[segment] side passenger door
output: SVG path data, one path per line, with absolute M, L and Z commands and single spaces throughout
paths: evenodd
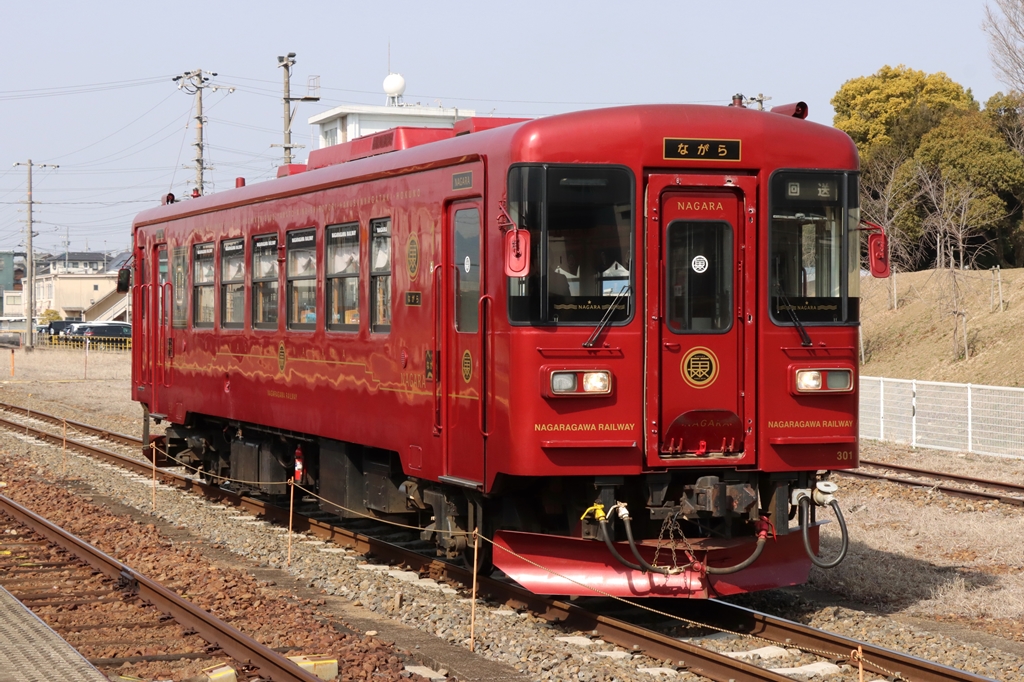
M 442 350 L 444 361 L 440 364 L 443 375 L 443 431 L 445 462 L 443 480 L 467 487 L 477 487 L 484 479 L 485 428 L 484 419 L 485 384 L 483 370 L 486 365 L 483 321 L 480 314 L 482 307 L 482 207 L 478 199 L 453 203 L 446 212 L 443 298 L 444 304 Z

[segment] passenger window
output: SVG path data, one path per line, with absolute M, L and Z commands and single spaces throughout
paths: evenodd
M 252 269 L 252 313 L 253 327 L 259 329 L 276 329 L 278 325 L 278 291 L 279 287 L 277 253 L 277 235 L 253 236 Z
M 195 327 L 213 327 L 214 316 L 214 244 L 197 244 L 193 248 L 193 323 Z
M 288 328 L 313 330 L 316 326 L 316 240 L 315 229 L 308 229 L 287 233 L 287 273 L 288 289 L 287 293 L 288 321 Z
M 386 218 L 371 220 L 370 229 L 372 238 L 371 247 L 371 331 L 378 332 L 386 332 L 390 330 L 391 316 L 391 218 Z
M 328 319 L 328 328 L 336 330 L 358 331 L 360 322 L 359 301 L 360 244 L 358 222 L 344 225 L 327 226 L 326 233 L 327 293 L 326 300 Z
M 242 328 L 244 321 L 245 274 L 244 269 L 244 239 L 239 239 L 221 241 L 221 326 L 225 328 Z
M 675 221 L 668 226 L 668 279 L 667 294 L 668 312 L 667 317 L 669 329 L 678 333 L 712 333 L 723 332 L 731 328 L 733 302 L 733 242 L 731 226 L 723 222 Z
M 185 328 L 188 324 L 188 317 L 189 291 L 188 286 L 189 248 L 185 246 L 173 247 L 171 267 L 171 310 L 170 321 L 172 328 Z
M 479 262 L 480 246 L 480 220 L 478 208 L 458 210 L 455 214 L 454 244 L 456 287 L 455 285 L 455 327 L 458 332 L 475 333 L 478 329 L 478 304 L 480 288 L 480 266 Z

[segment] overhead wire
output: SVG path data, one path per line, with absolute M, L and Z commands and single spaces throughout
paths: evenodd
M 117 81 L 71 86 L 66 86 L 18 90 L 0 91 L 0 101 L 63 96 L 88 93 L 109 90 L 137 87 L 155 84 L 171 78 L 171 75 L 123 81 Z
M 58 160 L 72 156 L 80 152 L 90 148 L 122 132 L 146 116 L 172 97 L 175 93 L 172 90 L 170 94 L 145 112 L 130 122 L 106 136 L 86 146 L 74 151 L 54 158 L 53 160 Z

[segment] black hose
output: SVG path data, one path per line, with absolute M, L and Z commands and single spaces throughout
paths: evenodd
M 602 538 L 606 545 L 609 551 L 615 559 L 625 566 L 633 570 L 641 571 L 645 570 L 640 566 L 626 561 L 619 553 L 611 541 L 608 531 L 606 517 L 600 520 L 600 530 Z
M 722 575 L 735 573 L 748 567 L 755 562 L 762 552 L 767 542 L 767 536 L 759 537 L 758 538 L 754 551 L 743 561 L 732 566 L 724 567 L 717 567 L 707 566 L 706 569 L 707 574 L 716 575 Z
M 800 500 L 800 522 L 805 550 L 814 565 L 824 569 L 834 568 L 842 562 L 847 553 L 849 545 L 849 537 L 848 530 L 837 500 L 832 500 L 829 504 L 835 512 L 841 533 L 841 548 L 837 557 L 829 562 L 822 561 L 812 550 L 808 536 L 810 498 L 805 497 Z
M 671 575 L 670 569 L 663 567 L 657 567 L 650 564 L 642 557 L 637 548 L 632 533 L 630 520 L 628 516 L 619 515 L 622 520 L 625 527 L 628 542 L 631 550 L 634 556 L 643 568 L 643 570 L 664 575 Z

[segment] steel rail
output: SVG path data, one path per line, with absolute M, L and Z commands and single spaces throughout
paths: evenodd
M 524 589 L 489 578 L 479 578 L 477 591 L 516 608 L 524 608 L 550 621 L 597 633 L 611 643 L 633 650 L 640 649 L 655 659 L 681 661 L 690 671 L 720 682 L 792 682 L 788 677 L 617 619 L 591 613 L 578 606 L 531 593 Z M 309 517 L 296 514 L 292 520 L 294 532 L 310 532 L 317 537 L 396 564 L 402 564 L 465 585 L 471 583 L 471 571 Z M 210 499 L 235 505 L 271 522 L 288 524 L 288 510 L 156 467 L 155 474 L 160 482 L 198 492 Z M 67 447 L 82 451 L 140 474 L 153 475 L 152 464 L 121 455 L 96 446 L 67 439 Z M 28 426 L 0 418 L 0 425 L 59 446 L 65 441 L 62 437 Z
M 1024 485 L 1021 485 L 940 472 L 881 462 L 861 460 L 859 464 L 878 468 L 882 468 L 907 473 L 931 477 L 968 484 L 972 484 L 1024 495 Z
M 66 423 L 68 427 L 85 433 L 131 446 L 142 446 L 142 439 L 130 435 L 114 432 L 87 424 L 59 417 L 45 413 L 35 412 L 22 407 L 0 402 L 0 410 L 20 415 L 58 425 Z
M 1024 506 L 1024 498 L 988 492 L 971 490 L 936 484 L 914 479 L 908 479 L 856 470 L 839 470 L 832 472 L 838 474 L 862 479 L 886 481 L 905 486 L 934 489 L 952 496 L 975 500 L 993 501 L 1015 506 Z M 944 475 L 934 472 L 930 472 L 926 475 L 936 478 L 944 478 Z
M 902 677 L 913 682 L 993 682 L 988 678 L 875 645 L 717 600 L 711 599 L 688 606 L 687 616 L 704 623 L 724 628 L 738 626 L 745 633 L 773 641 L 785 646 L 794 645 L 816 651 L 825 651 L 836 660 L 856 666 L 854 656 L 860 647 L 865 660 L 864 668 L 875 673 L 887 675 L 896 671 Z M 667 608 L 671 609 L 673 605 L 668 603 Z
M 67 550 L 109 578 L 117 580 L 124 587 L 173 617 L 183 626 L 194 629 L 200 636 L 217 646 L 232 658 L 259 668 L 260 672 L 276 682 L 319 682 L 319 678 L 305 671 L 284 656 L 263 645 L 230 625 L 222 621 L 154 581 L 140 574 L 94 547 L 10 499 L 0 494 L 0 510 L 49 540 Z
M 548 621 L 595 633 L 611 643 L 633 650 L 641 649 L 655 659 L 682 661 L 688 670 L 714 680 L 791 682 L 790 678 L 619 619 L 593 613 L 578 605 L 534 594 L 520 587 L 485 577 L 478 577 L 478 591 L 510 607 L 527 610 Z M 687 609 L 698 605 L 723 624 L 723 629 L 740 631 L 784 644 L 789 642 L 828 652 L 836 660 L 850 660 L 852 652 L 860 645 L 866 658 L 865 669 L 880 674 L 901 673 L 913 682 L 992 682 L 985 678 L 901 653 L 753 611 L 716 602 L 685 600 Z M 292 519 L 293 529 L 374 557 L 436 575 L 463 585 L 471 584 L 472 576 L 469 570 L 306 516 L 295 514 Z M 163 483 L 200 493 L 212 500 L 232 504 L 274 523 L 288 524 L 289 510 L 156 467 L 156 477 Z M 67 445 L 143 474 L 153 475 L 152 464 L 69 439 Z M 31 434 L 56 444 L 64 442 L 60 437 L 0 418 L 0 425 Z M 741 627 L 727 627 L 726 608 L 742 616 Z M 680 607 L 679 600 L 666 600 Z

